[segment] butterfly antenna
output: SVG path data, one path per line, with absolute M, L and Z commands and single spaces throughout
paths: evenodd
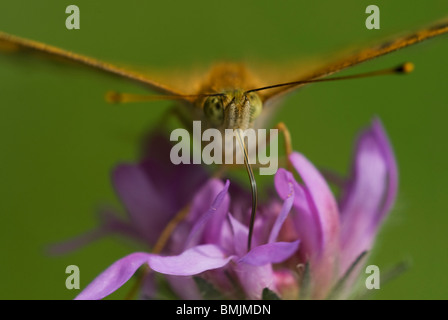
M 254 226 L 255 219 L 257 207 L 257 187 L 256 182 L 251 165 L 250 166 L 248 154 L 241 132 L 241 128 L 236 130 L 239 143 L 241 147 L 244 157 L 244 162 L 250 181 L 251 185 L 252 201 L 251 214 L 250 221 L 248 238 L 247 247 L 247 251 L 250 251 Z
M 319 82 L 323 82 L 343 80 L 352 79 L 363 78 L 382 75 L 401 74 L 406 74 L 412 72 L 414 69 L 414 64 L 410 62 L 406 62 L 396 67 L 380 70 L 358 74 L 345 76 L 334 77 L 330 78 L 318 79 L 307 80 L 284 83 L 253 89 L 246 91 L 245 93 L 255 92 L 270 89 L 286 86 L 292 87 L 304 84 Z

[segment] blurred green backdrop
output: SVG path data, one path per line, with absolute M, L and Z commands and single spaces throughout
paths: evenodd
M 16 58 L 0 54 L 0 254 L 0 299 L 71 299 L 78 293 L 65 289 L 65 266 L 76 263 L 81 269 L 81 286 L 85 287 L 95 276 L 113 261 L 136 249 L 132 246 L 111 238 L 104 239 L 68 255 L 53 257 L 44 252 L 49 245 L 92 229 L 96 225 L 95 212 L 103 204 L 119 206 L 110 183 L 110 171 L 117 162 L 135 160 L 138 153 L 138 140 L 145 131 L 156 123 L 169 104 L 164 102 L 120 107 L 109 105 L 103 101 L 104 92 L 113 89 L 129 92 L 143 92 L 140 88 L 123 81 L 98 74 L 37 59 Z M 224 59 L 241 60 L 254 58 L 272 65 L 320 54 L 327 54 L 350 45 L 358 45 L 399 32 L 413 30 L 448 15 L 448 2 L 444 0 L 412 1 L 268 1 L 104 1 L 28 0 L 24 1 L 1 1 L 0 6 L 0 30 L 113 62 L 159 69 L 183 69 Z M 448 36 L 443 36 L 348 70 L 345 74 L 385 68 L 406 61 L 414 62 L 417 70 L 408 76 L 375 78 L 311 86 L 290 97 L 272 122 L 284 121 L 291 130 L 294 146 L 316 164 L 346 172 L 356 132 L 376 115 L 382 119 L 396 151 L 400 172 L 400 185 L 398 202 L 381 233 L 370 262 L 384 269 L 403 260 L 411 261 L 412 269 L 376 292 L 375 299 L 448 299 L 447 279 L 448 261 L 448 213 L 446 207 L 448 149 L 446 145 L 447 130 Z M 374 3 L 381 8 L 381 30 L 367 30 L 364 25 L 366 7 Z M 65 7 L 77 3 L 81 12 L 81 29 L 69 31 L 65 27 Z M 126 288 L 111 297 L 123 298 Z

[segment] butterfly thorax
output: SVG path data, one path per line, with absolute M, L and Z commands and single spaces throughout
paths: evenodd
M 233 63 L 225 62 L 213 65 L 200 82 L 200 84 L 197 89 L 198 90 L 197 94 L 210 93 L 217 93 L 228 92 L 236 90 L 248 90 L 260 86 L 260 82 L 257 78 L 245 64 L 241 63 Z

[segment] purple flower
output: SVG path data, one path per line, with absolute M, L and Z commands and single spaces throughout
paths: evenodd
M 374 120 L 371 126 L 362 132 L 357 142 L 350 177 L 339 183 L 341 197 L 336 199 L 323 176 L 303 154 L 295 152 L 288 158 L 302 181 L 297 181 L 292 173 L 280 168 L 274 178 L 277 195 L 271 192 L 265 201 L 260 204 L 255 222 L 252 248 L 248 253 L 246 247 L 250 214 L 250 194 L 235 183 L 224 182 L 215 178 L 209 178 L 202 167 L 191 165 L 172 165 L 169 159 L 153 156 L 169 154 L 169 144 L 157 135 L 140 164 L 119 165 L 113 175 L 114 186 L 129 215 L 127 222 L 110 213 L 104 215 L 101 227 L 91 234 L 60 247 L 66 249 L 111 232 L 129 236 L 152 247 L 156 244 L 164 229 L 182 209 L 187 213 L 174 227 L 160 253 L 136 252 L 115 262 L 81 292 L 77 299 L 101 299 L 121 287 L 141 266 L 146 265 L 154 272 L 162 273 L 178 297 L 185 299 L 202 298 L 197 285 L 192 276 L 198 276 L 207 281 L 226 298 L 239 298 L 260 299 L 264 288 L 268 288 L 283 298 L 309 297 L 319 299 L 330 297 L 337 284 L 361 253 L 372 248 L 378 230 L 393 205 L 397 189 L 397 170 L 392 150 L 379 120 Z M 148 297 L 154 297 L 157 287 L 154 277 L 148 276 L 142 289 Z M 356 278 L 357 270 L 349 276 Z M 348 295 L 345 290 L 340 297 Z
M 141 252 L 132 254 L 116 262 L 99 276 L 79 295 L 76 299 L 99 299 L 104 297 L 121 287 L 136 271 L 141 265 L 146 264 L 154 271 L 168 275 L 177 276 L 192 276 L 211 270 L 226 268 L 228 272 L 233 273 L 239 281 L 248 298 L 260 298 L 262 290 L 266 287 L 273 289 L 273 272 L 271 264 L 281 262 L 288 258 L 297 250 L 299 241 L 289 242 L 275 242 L 279 227 L 292 206 L 292 196 L 286 200 L 269 236 L 271 240 L 267 243 L 258 245 L 248 252 L 245 251 L 246 241 L 248 234 L 247 227 L 235 219 L 228 211 L 228 195 L 229 181 L 224 186 L 220 180 L 212 179 L 200 190 L 193 201 L 191 213 L 198 213 L 198 206 L 203 206 L 203 203 L 209 201 L 208 196 L 211 190 L 222 189 L 217 195 L 208 210 L 197 215 L 197 219 L 192 219 L 184 222 L 190 226 L 179 226 L 180 235 L 173 233 L 175 238 L 171 245 L 175 248 L 184 247 L 179 254 L 166 256 Z M 185 227 L 190 232 L 182 232 Z
M 295 263 L 309 263 L 311 283 L 311 298 L 323 298 L 328 297 L 337 282 L 346 274 L 350 267 L 363 252 L 368 251 L 372 248 L 378 230 L 394 203 L 397 191 L 397 168 L 392 150 L 380 121 L 375 119 L 370 127 L 362 132 L 357 142 L 350 177 L 344 182 L 339 182 L 342 196 L 337 202 L 323 177 L 311 163 L 302 155 L 294 152 L 289 159 L 297 172 L 303 180 L 302 184 L 297 183 L 292 174 L 281 168 L 275 179 L 277 191 L 283 199 L 287 193 L 287 184 L 293 184 L 295 192 L 293 210 L 285 224 L 289 226 L 289 239 L 301 239 L 300 249 L 294 258 Z M 356 273 L 350 275 L 352 279 L 356 277 Z
M 231 189 L 229 181 L 225 183 L 218 179 L 204 179 L 202 169 L 186 165 L 173 166 L 167 161 L 156 162 L 152 157 L 137 165 L 128 164 L 118 166 L 113 175 L 114 184 L 120 198 L 125 205 L 130 218 L 128 222 L 121 221 L 110 213 L 100 229 L 132 236 L 146 243 L 151 247 L 155 244 L 165 226 L 183 208 L 188 208 L 188 214 L 176 227 L 161 253 L 157 254 L 140 252 L 129 255 L 117 261 L 101 274 L 79 295 L 76 299 L 101 299 L 121 287 L 145 263 L 152 270 L 166 275 L 173 290 L 182 298 L 200 298 L 200 294 L 191 276 L 200 274 L 223 292 L 237 282 L 245 298 L 260 299 L 264 287 L 275 291 L 274 273 L 272 265 L 284 261 L 298 250 L 299 240 L 288 242 L 276 242 L 282 224 L 293 205 L 294 193 L 292 189 L 283 203 L 278 198 L 267 206 L 261 206 L 256 222 L 252 249 L 248 253 L 246 248 L 248 233 L 247 224 L 250 211 L 250 196 L 236 185 Z M 230 298 L 241 296 L 241 292 L 230 293 L 225 291 L 223 295 Z M 167 144 L 160 139 L 149 148 Z

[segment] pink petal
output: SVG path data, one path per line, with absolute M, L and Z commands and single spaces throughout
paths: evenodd
M 281 210 L 271 230 L 269 238 L 268 243 L 274 242 L 277 238 L 279 234 L 280 230 L 288 215 L 291 210 L 292 206 L 294 202 L 295 195 L 293 183 L 293 177 L 291 173 L 281 168 L 276 172 L 275 180 L 277 181 L 279 176 L 284 175 L 285 177 L 284 179 L 280 179 L 287 182 L 287 185 L 278 188 L 282 188 L 281 193 L 282 191 L 283 197 L 281 198 L 286 198 L 283 205 Z M 276 182 L 276 186 L 278 185 Z
M 275 186 L 279 196 L 283 199 L 287 199 L 289 193 L 291 193 L 290 186 L 292 185 L 294 192 L 294 209 L 291 215 L 292 225 L 293 223 L 296 235 L 291 234 L 290 237 L 301 239 L 301 245 L 300 254 L 304 260 L 314 256 L 318 256 L 322 250 L 321 251 L 322 243 L 321 236 L 322 232 L 319 221 L 319 217 L 312 208 L 314 207 L 310 201 L 305 188 L 297 183 L 291 173 L 283 169 L 279 169 L 275 177 Z
M 260 266 L 268 264 L 277 263 L 283 262 L 294 254 L 297 250 L 299 246 L 299 240 L 293 242 L 276 242 L 258 246 L 251 250 L 238 261 L 240 263 L 244 263 L 249 264 L 255 266 Z
M 95 279 L 74 299 L 77 300 L 96 300 L 104 298 L 115 291 L 128 281 L 132 276 L 142 265 L 148 261 L 150 254 L 140 252 L 131 254 L 115 262 Z
M 154 270 L 161 273 L 166 274 L 185 276 L 194 275 L 209 270 L 219 268 L 227 264 L 234 256 L 227 256 L 218 246 L 208 244 L 202 245 L 191 248 L 176 256 L 162 256 L 152 255 L 148 265 Z
M 374 119 L 372 126 L 372 130 L 378 142 L 382 152 L 388 171 L 388 178 L 387 193 L 382 206 L 377 217 L 376 223 L 378 223 L 388 214 L 390 209 L 394 205 L 397 193 L 398 187 L 398 170 L 396 161 L 392 146 L 391 145 L 387 136 L 386 132 L 379 119 Z
M 227 194 L 230 183 L 227 179 L 225 186 L 221 180 L 212 179 L 204 186 L 194 198 L 190 216 L 197 216 L 192 221 L 196 221 L 188 237 L 184 242 L 184 248 L 188 248 L 198 244 L 202 235 L 203 243 L 211 243 L 215 244 L 219 242 L 222 226 L 225 218 L 227 214 L 230 200 L 228 194 Z
M 155 271 L 166 274 L 173 275 L 186 276 L 198 274 L 205 271 L 222 267 L 226 265 L 234 256 L 226 256 L 220 248 L 214 245 L 202 245 L 187 250 L 176 256 L 162 256 L 145 253 L 135 253 L 127 256 L 117 261 L 108 268 L 102 273 L 79 294 L 75 299 L 84 300 L 101 299 L 115 291 L 128 281 L 137 270 L 141 266 L 146 263 Z
M 228 215 L 228 219 L 231 229 L 233 237 L 233 248 L 236 255 L 240 257 L 244 255 L 247 251 L 247 244 L 249 231 L 248 228 L 237 220 L 229 213 Z
M 261 299 L 263 289 L 267 287 L 272 290 L 275 290 L 275 280 L 273 270 L 271 264 L 267 264 L 262 266 L 254 266 L 249 264 L 243 263 L 237 263 L 233 269 L 238 278 L 241 285 L 248 299 Z
M 113 183 L 121 200 L 126 208 L 131 220 L 131 224 L 142 233 L 146 234 L 150 243 L 153 244 L 157 241 L 161 231 L 175 212 L 167 212 L 169 206 L 163 202 L 166 197 L 159 193 L 157 186 L 153 185 L 146 175 L 141 167 L 137 165 L 125 164 L 118 166 L 113 173 Z
M 321 231 L 321 250 L 324 250 L 326 245 L 331 245 L 338 242 L 339 230 L 339 213 L 336 201 L 327 183 L 317 169 L 302 155 L 298 153 L 294 153 L 290 155 L 290 160 L 294 167 L 300 175 L 304 182 L 305 187 L 309 197 L 310 208 L 315 212 Z
M 312 276 L 315 280 L 315 290 L 313 294 L 314 298 L 324 298 L 332 285 L 334 280 L 334 272 L 339 251 L 339 213 L 336 201 L 327 183 L 317 169 L 302 155 L 298 153 L 292 153 L 289 158 L 292 164 L 301 177 L 304 183 L 303 187 L 308 204 L 310 212 L 305 212 L 305 219 L 310 227 L 314 229 L 318 239 L 317 243 L 309 242 L 316 247 L 313 247 L 306 243 L 308 239 L 301 238 L 305 250 L 312 250 L 303 255 L 309 258 L 311 268 Z
M 344 191 L 341 203 L 341 263 L 342 267 L 340 272 L 344 273 L 362 251 L 370 250 L 379 227 L 395 200 L 397 190 L 398 178 L 397 168 L 392 149 L 382 126 L 379 120 L 375 120 L 372 125 L 360 135 L 356 147 L 351 176 L 347 187 Z
M 166 275 L 166 278 L 169 283 L 170 287 L 176 294 L 180 299 L 185 300 L 198 300 L 202 299 L 201 293 L 196 284 L 193 278 L 188 276 L 178 276 Z
M 64 241 L 51 245 L 48 250 L 50 254 L 56 255 L 70 252 L 78 249 L 110 234 L 116 234 L 130 238 L 140 242 L 146 240 L 144 236 L 139 233 L 139 230 L 136 230 L 134 226 L 129 224 L 129 222 L 122 220 L 115 212 L 108 210 L 104 210 L 99 212 L 100 221 L 98 226 L 94 229 L 85 233 Z

